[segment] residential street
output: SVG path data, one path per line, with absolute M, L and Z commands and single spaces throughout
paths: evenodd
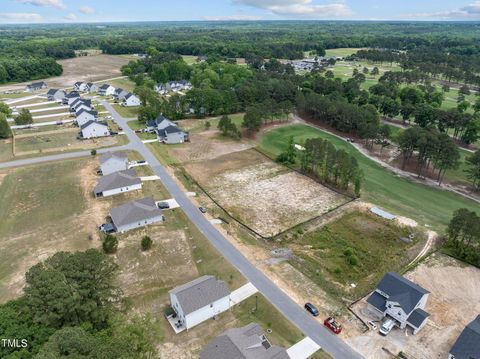
M 138 151 L 151 166 L 155 174 L 159 176 L 163 184 L 173 198 L 177 201 L 188 217 L 223 256 L 236 268 L 281 312 L 307 336 L 311 338 L 327 352 L 336 359 L 346 359 L 363 358 L 343 341 L 333 334 L 298 305 L 272 282 L 240 253 L 208 220 L 189 199 L 183 191 L 151 152 L 129 127 L 126 120 L 121 117 L 107 101 L 101 101 L 102 105 L 111 113 L 116 123 L 123 128 L 130 141 L 131 149 Z

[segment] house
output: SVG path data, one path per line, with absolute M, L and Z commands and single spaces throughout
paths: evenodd
M 230 291 L 224 281 L 217 280 L 214 276 L 209 275 L 205 275 L 190 282 L 175 288 L 169 291 L 171 306 L 175 313 L 179 324 L 185 327 L 187 330 L 204 321 L 214 317 L 230 308 Z
M 424 310 L 428 299 L 429 292 L 425 289 L 394 272 L 389 272 L 381 280 L 374 291 L 367 300 L 369 308 L 379 313 L 384 317 L 392 318 L 396 321 L 396 325 L 401 329 L 409 327 L 413 330 L 414 335 L 426 324 L 429 314 Z
M 93 138 L 110 136 L 110 132 L 108 127 L 109 126 L 104 123 L 95 121 L 88 121 L 80 127 L 81 131 L 81 137 L 84 139 L 88 139 Z
M 81 109 L 80 111 L 76 113 L 76 122 L 79 127 L 83 126 L 86 123 L 90 121 L 96 121 L 97 119 L 97 112 L 84 109 Z
M 101 174 L 105 176 L 118 171 L 126 171 L 129 167 L 129 163 L 128 158 L 126 154 L 122 152 L 108 152 L 99 158 L 100 166 L 100 170 Z
M 164 129 L 160 130 L 156 130 L 157 137 L 159 141 L 168 144 L 175 144 L 184 143 L 184 142 L 189 140 L 189 138 L 188 134 L 183 131 L 175 125 L 176 126 L 169 126 Z
M 62 102 L 64 104 L 71 105 L 74 101 L 80 97 L 80 94 L 77 92 L 79 91 L 71 91 L 70 93 L 66 95 Z
M 448 359 L 480 359 L 480 314 L 475 319 L 466 326 L 452 347 L 449 353 Z
M 73 112 L 77 113 L 81 110 L 84 109 L 90 111 L 92 110 L 92 104 L 91 100 L 88 100 L 79 98 L 75 100 L 74 100 L 70 106 L 70 111 Z
M 152 198 L 144 198 L 142 199 L 133 201 L 118 207 L 111 209 L 110 213 L 110 217 L 112 220 L 113 225 L 117 232 L 124 232 L 151 224 L 164 221 L 164 219 L 161 208 L 160 210 Z
M 47 84 L 45 82 L 41 81 L 42 82 L 35 82 L 30 84 L 26 86 L 26 92 L 33 92 L 42 90 L 47 88 Z
M 94 189 L 94 193 L 96 197 L 106 197 L 122 193 L 138 190 L 142 189 L 142 182 L 134 169 L 128 169 L 126 170 L 112 173 L 104 176 L 100 178 L 97 184 Z
M 135 95 L 131 93 L 128 93 L 124 98 L 122 104 L 124 106 L 128 107 L 135 106 L 139 106 L 140 104 L 140 99 Z
M 89 82 L 91 83 L 87 83 L 85 87 L 85 91 L 90 93 L 97 92 L 98 90 L 98 86 L 96 84 Z
M 123 100 L 129 93 L 129 92 L 121 88 L 116 88 L 113 94 L 113 97 L 115 101 L 123 101 Z
M 155 85 L 154 90 L 158 93 L 164 95 L 169 94 L 167 93 L 172 92 L 187 91 L 193 88 L 192 84 L 189 81 L 185 80 L 182 80 L 178 81 L 172 81 L 165 83 L 159 83 Z
M 164 143 L 171 144 L 182 143 L 189 140 L 189 135 L 185 132 L 180 129 L 176 124 L 168 119 L 162 115 L 159 115 L 156 119 L 147 121 L 147 130 L 151 132 L 155 132 L 159 141 Z
M 273 345 L 269 342 L 261 327 L 255 323 L 251 323 L 243 327 L 230 329 L 215 338 L 204 348 L 200 354 L 200 359 L 286 359 L 290 359 L 290 357 L 285 349 L 279 346 Z
M 208 56 L 203 55 L 199 55 L 196 60 L 196 62 L 204 62 L 208 60 Z
M 76 82 L 74 85 L 74 90 L 82 92 L 86 92 L 87 83 L 83 82 Z
M 108 84 L 104 84 L 100 86 L 98 90 L 98 94 L 102 96 L 109 96 L 114 94 L 115 92 L 115 88 L 112 86 Z
M 49 101 L 63 102 L 64 99 L 66 95 L 65 91 L 56 89 L 50 89 L 47 93 L 47 97 Z

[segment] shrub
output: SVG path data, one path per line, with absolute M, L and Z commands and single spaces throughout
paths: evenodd
M 112 254 L 116 252 L 118 248 L 118 239 L 115 237 L 111 235 L 107 235 L 104 239 L 102 245 L 104 252 L 108 254 Z
M 150 249 L 151 248 L 153 243 L 152 239 L 148 236 L 144 236 L 141 241 L 141 245 L 142 251 L 146 251 Z
M 97 154 L 97 150 L 96 149 L 92 149 L 91 151 L 91 155 L 94 156 Z
M 335 274 L 341 274 L 342 273 L 342 269 L 340 267 L 336 267 L 334 271 Z
M 343 253 L 346 257 L 350 257 L 354 254 L 352 249 L 351 248 L 347 248 Z
M 358 258 L 354 255 L 352 255 L 348 257 L 348 261 L 350 265 L 355 266 L 358 264 Z

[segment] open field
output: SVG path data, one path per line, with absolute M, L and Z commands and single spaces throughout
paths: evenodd
M 384 347 L 394 353 L 402 351 L 409 357 L 430 359 L 441 358 L 447 358 L 449 350 L 465 326 L 477 316 L 480 311 L 480 303 L 478 299 L 478 289 L 480 285 L 480 270 L 472 266 L 466 266 L 460 262 L 440 254 L 434 254 L 405 276 L 431 292 L 425 309 L 431 314 L 425 327 L 415 336 L 395 328 L 387 337 L 383 337 L 373 330 L 357 337 L 349 339 L 349 344 L 353 346 L 366 357 L 374 359 L 386 359 L 391 358 L 382 348 Z M 365 319 L 369 320 L 372 318 L 364 300 L 355 305 L 354 310 Z
M 326 57 L 334 57 L 332 56 L 340 57 L 344 57 L 349 56 L 355 53 L 360 50 L 365 49 L 363 48 L 336 48 L 334 49 L 327 49 L 326 52 Z
M 122 88 L 128 91 L 133 91 L 133 90 L 135 87 L 136 86 L 134 82 L 127 78 L 123 78 L 121 79 L 117 79 L 109 81 L 108 83 L 116 88 Z
M 110 78 L 121 76 L 120 68 L 135 57 L 127 55 L 109 55 L 99 54 L 101 55 L 79 57 L 70 59 L 60 60 L 57 62 L 63 66 L 63 73 L 61 76 L 48 78 L 44 80 L 50 88 L 63 88 L 72 87 L 76 81 L 84 81 L 89 82 L 98 81 Z M 11 89 L 24 89 L 25 85 L 31 82 L 26 82 L 10 85 L 0 86 L 0 91 Z
M 210 129 L 216 129 L 221 116 L 216 116 L 214 117 L 209 117 L 201 119 L 187 119 L 178 121 L 179 126 L 183 128 L 184 130 L 192 132 L 202 132 L 205 130 L 205 126 L 206 122 L 210 123 Z M 227 115 L 237 126 L 237 127 L 241 127 L 241 124 L 243 120 L 244 114 L 242 113 L 238 113 L 234 114 Z
M 333 296 L 345 296 L 355 299 L 368 293 L 384 274 L 389 271 L 398 271 L 411 261 L 419 251 L 412 248 L 418 241 L 423 242 L 424 236 L 410 227 L 398 227 L 394 222 L 382 219 L 368 212 L 362 211 L 353 211 L 346 214 L 322 227 L 298 236 L 286 241 L 286 246 L 292 250 L 296 257 L 289 261 L 292 265 Z M 415 240 L 411 243 L 407 243 L 400 238 L 407 238 L 410 233 L 415 233 Z
M 327 212 L 348 201 L 345 197 L 334 192 L 307 177 L 301 175 L 271 161 L 264 156 L 253 150 L 232 152 L 212 159 L 185 164 L 185 169 L 214 198 L 234 216 L 242 220 L 248 225 L 264 236 L 270 236 L 275 235 L 291 227 Z
M 307 138 L 320 137 L 328 140 L 337 147 L 345 150 L 357 159 L 364 173 L 364 180 L 362 194 L 362 199 L 401 215 L 415 219 L 419 224 L 432 226 L 436 229 L 441 230 L 448 224 L 452 214 L 456 209 L 465 207 L 471 210 L 478 210 L 478 204 L 453 193 L 419 184 L 397 176 L 363 155 L 349 143 L 315 128 L 305 125 L 297 124 L 274 129 L 265 133 L 260 142 L 260 148 L 274 157 L 287 148 L 289 137 L 293 135 L 295 143 L 303 143 Z
M 137 117 L 138 113 L 139 107 L 135 106 L 136 107 L 126 107 L 119 104 L 114 104 L 113 107 L 122 117 L 127 118 L 133 118 Z

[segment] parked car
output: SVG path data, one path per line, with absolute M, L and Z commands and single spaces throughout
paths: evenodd
M 384 336 L 388 335 L 393 328 L 395 324 L 395 320 L 389 318 L 385 320 L 381 327 L 379 331 L 380 334 Z
M 112 223 L 106 223 L 99 226 L 99 230 L 106 234 L 114 233 L 115 232 L 115 228 Z
M 368 321 L 368 324 L 373 328 L 371 329 L 376 330 L 378 328 L 376 324 L 372 321 Z
M 159 202 L 157 205 L 159 209 L 166 209 L 170 208 L 170 207 L 168 202 Z
M 311 303 L 306 303 L 304 306 L 304 308 L 314 316 L 318 316 L 319 314 L 319 312 L 317 308 Z
M 147 162 L 144 160 L 141 160 L 137 161 L 137 164 L 144 164 Z
M 206 213 L 207 211 L 208 210 L 204 207 L 199 207 L 200 212 L 202 213 Z
M 342 330 L 342 327 L 334 318 L 330 317 L 324 320 L 324 325 L 328 328 L 334 333 L 336 334 L 340 334 Z

